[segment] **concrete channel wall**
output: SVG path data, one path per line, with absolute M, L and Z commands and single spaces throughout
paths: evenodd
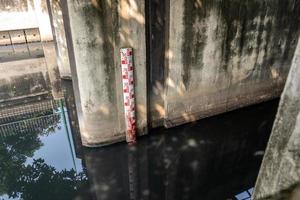
M 68 49 L 66 39 L 65 29 L 64 25 L 62 9 L 61 8 L 61 4 L 60 0 L 47 0 L 47 3 L 51 22 L 52 30 L 53 33 L 56 46 L 57 63 L 59 68 L 60 74 L 61 77 L 65 79 L 71 79 L 71 73 L 69 60 Z
M 70 76 L 69 65 L 71 70 L 83 144 L 87 146 L 104 145 L 125 139 L 125 128 L 119 51 L 119 47 L 133 47 L 134 51 L 136 107 L 138 132 L 142 135 L 147 133 L 148 127 L 152 128 L 160 126 L 170 127 L 199 119 L 277 97 L 281 94 L 300 32 L 299 18 L 300 14 L 300 0 L 231 0 L 227 1 L 213 0 L 108 0 L 70 0 L 66 1 L 54 0 L 16 0 L 12 1 L 2 0 L 0 7 L 0 31 L 4 34 L 13 30 L 33 30 L 38 27 L 45 60 L 54 95 L 61 98 L 61 94 L 56 89 L 59 84 L 59 70 L 62 76 Z M 54 43 L 48 42 L 53 40 L 52 32 L 56 41 L 56 54 Z M 52 21 L 52 31 L 50 24 L 48 12 Z
M 165 126 L 169 127 L 195 120 L 273 98 L 278 97 L 282 91 L 298 39 L 300 27 L 299 19 L 300 15 L 300 2 L 296 0 L 279 1 L 275 0 L 232 0 L 228 1 L 210 0 L 199 0 L 195 1 L 185 0 L 170 0 L 167 4 L 165 12 L 167 16 L 165 44 L 165 63 L 164 80 L 165 86 L 162 95 L 164 95 L 164 119 Z
M 39 66 L 40 68 L 44 68 L 43 71 L 47 71 L 47 78 L 49 78 L 51 85 L 52 93 L 55 99 L 62 98 L 62 93 L 58 89 L 60 86 L 60 80 L 59 67 L 56 58 L 55 46 L 53 40 L 52 32 L 50 22 L 46 1 L 42 0 L 0 0 L 0 61 L 1 67 L 4 66 L 4 70 L 10 75 L 4 78 L 10 79 L 11 74 L 10 70 L 14 71 L 16 66 L 23 62 L 28 71 L 23 71 L 23 74 L 31 74 L 30 67 L 35 66 Z M 23 70 L 23 66 L 16 70 Z M 17 79 L 16 75 L 13 79 Z
M 222 1 L 216 0 L 152 0 L 146 1 L 128 0 L 94 1 L 86 0 L 80 1 L 71 0 L 62 2 L 69 54 L 73 81 L 81 130 L 83 144 L 87 146 L 94 146 L 103 145 L 123 140 L 125 129 L 123 107 L 119 51 L 119 47 L 133 47 L 134 53 L 136 91 L 137 123 L 140 135 L 146 133 L 148 127 L 152 128 L 160 126 L 170 127 L 197 120 L 202 118 L 278 97 L 281 93 L 288 73 L 300 30 L 299 18 L 300 14 L 300 2 L 296 0 L 251 0 L 247 1 L 239 0 Z
M 299 199 L 300 169 L 299 165 L 300 161 L 299 152 L 300 154 L 300 78 L 300 42 L 299 40 L 297 49 L 295 53 L 291 69 L 281 100 L 271 136 L 269 142 L 255 187 L 254 199 L 278 199 L 276 197 L 282 197 L 279 199 Z M 273 195 L 276 195 L 272 198 L 266 198 Z M 298 187 L 298 193 L 296 189 L 294 189 Z

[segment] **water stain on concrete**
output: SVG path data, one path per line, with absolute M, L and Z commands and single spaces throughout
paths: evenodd
M 221 64 L 218 67 L 218 71 L 227 73 L 230 77 L 241 76 L 233 73 L 241 68 L 245 75 L 241 79 L 251 78 L 252 79 L 260 78 L 266 74 L 270 75 L 270 69 L 276 64 L 278 68 L 282 65 L 288 64 L 292 57 L 300 27 L 299 22 L 300 4 L 299 0 L 277 1 L 279 0 L 265 0 L 261 1 L 255 0 L 244 1 L 238 0 L 225 1 L 209 0 L 190 1 L 186 0 L 184 4 L 183 30 L 182 59 L 183 70 L 182 74 L 182 80 L 187 89 L 191 84 L 191 69 L 201 71 L 205 68 L 211 68 L 203 61 L 206 55 L 205 48 L 211 46 L 207 30 L 213 26 L 209 23 L 209 17 L 213 14 L 218 26 L 213 31 L 217 38 L 213 41 L 218 48 L 214 51 L 216 63 L 219 59 Z M 218 51 L 221 54 L 220 59 L 217 55 Z

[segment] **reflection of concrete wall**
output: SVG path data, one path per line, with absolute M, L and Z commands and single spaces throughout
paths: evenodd
M 231 199 L 241 190 L 254 184 L 262 158 L 258 153 L 265 149 L 277 107 L 277 100 L 256 108 L 246 109 L 237 113 L 231 113 L 225 116 L 208 120 L 192 125 L 182 126 L 169 130 L 165 130 L 155 135 L 150 136 L 144 140 L 140 140 L 135 146 L 128 146 L 124 144 L 120 144 L 109 147 L 95 149 L 84 151 L 83 158 L 86 168 L 92 192 L 94 193 L 95 199 L 108 200 L 115 199 L 166 200 L 189 199 L 195 200 L 202 199 L 220 200 Z M 226 138 L 222 133 L 227 129 Z M 245 116 L 249 116 L 249 120 L 245 120 Z
M 272 0 L 268 1 L 252 0 L 246 1 L 242 0 L 228 1 L 206 0 L 195 1 L 185 0 L 171 0 L 167 2 L 166 14 L 170 21 L 167 25 L 166 47 L 165 90 L 161 92 L 156 85 L 151 85 L 165 98 L 164 107 L 161 105 L 151 108 L 165 116 L 165 126 L 172 126 L 236 108 L 279 96 L 284 84 L 298 37 L 300 28 L 299 22 L 300 4 L 293 0 L 281 1 Z M 161 74 L 154 74 L 154 81 L 156 76 Z
M 66 109 L 67 107 L 67 112 L 71 130 L 74 145 L 75 149 L 76 157 L 81 158 L 82 156 L 82 144 L 80 134 L 80 128 L 79 126 L 77 114 L 75 102 L 75 98 L 73 90 L 72 81 L 70 80 L 62 80 L 62 87 L 64 95 L 65 103 Z
M 282 97 L 277 116 L 263 162 L 257 182 L 254 197 L 257 199 L 281 192 L 281 191 L 297 184 L 300 182 L 300 140 L 300 42 L 299 40 L 297 49 L 295 53 L 290 73 Z M 294 199 L 299 199 L 299 195 L 298 197 Z

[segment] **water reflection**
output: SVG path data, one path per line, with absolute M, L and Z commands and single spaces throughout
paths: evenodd
M 267 103 L 230 113 L 173 129 L 165 130 L 156 130 L 149 136 L 141 138 L 136 146 L 129 147 L 125 144 L 119 144 L 99 149 L 84 149 L 84 160 L 90 185 L 89 192 L 93 195 L 93 199 L 163 199 L 167 200 L 186 199 L 236 199 L 235 195 L 254 186 L 260 163 L 263 155 L 256 152 L 263 152 L 265 148 L 276 110 L 277 101 Z
M 74 199 L 78 191 L 88 183 L 87 177 L 82 166 L 82 160 L 77 158 L 74 143 L 74 139 L 71 131 L 75 126 L 69 123 L 69 114 L 66 109 L 67 105 L 63 98 L 60 100 L 56 94 L 61 92 L 59 77 L 49 70 L 57 70 L 56 62 L 52 63 L 46 61 L 40 40 L 29 43 L 22 44 L 25 50 L 21 52 L 15 50 L 13 54 L 5 54 L 1 45 L 0 60 L 0 199 Z M 33 45 L 38 45 L 35 49 L 29 48 Z M 24 30 L 23 33 L 28 35 L 28 30 Z M 51 51 L 49 55 L 55 54 L 55 51 Z M 42 54 L 36 55 L 42 51 Z
M 73 148 L 71 139 L 68 133 L 69 125 L 64 118 L 65 111 L 63 105 L 59 106 L 60 105 L 53 100 L 51 106 L 40 107 L 38 112 L 26 112 L 27 107 L 23 108 L 22 112 L 15 112 L 14 117 L 10 116 L 6 120 L 2 115 L 2 119 L 7 123 L 0 125 L 0 180 L 0 199 L 72 199 L 80 186 L 88 181 L 85 175 L 82 171 L 81 161 L 76 158 Z M 17 120 L 10 122 L 7 121 L 14 118 Z M 39 105 L 35 102 L 35 106 Z M 15 108 L 9 108 L 12 110 Z
M 0 112 L 0 199 L 74 199 L 78 200 L 91 199 L 111 200 L 118 199 L 143 199 L 148 200 L 163 199 L 167 200 L 186 199 L 236 199 L 236 195 L 254 186 L 259 167 L 277 108 L 277 100 L 200 121 L 196 123 L 166 130 L 155 129 L 150 135 L 140 138 L 135 146 L 128 146 L 125 142 L 103 148 L 93 149 L 82 148 L 79 135 L 79 131 L 71 81 L 64 81 L 63 86 L 65 98 L 61 100 L 55 101 L 50 92 L 40 95 L 2 102 Z

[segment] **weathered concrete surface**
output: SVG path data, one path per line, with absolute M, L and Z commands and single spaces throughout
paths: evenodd
M 53 94 L 56 93 L 62 94 L 59 88 L 55 88 L 59 91 L 53 93 L 53 88 L 50 84 L 54 83 L 50 81 L 50 76 L 47 67 L 46 62 L 44 58 L 37 58 L 35 59 L 30 59 L 22 60 L 0 63 L 0 108 L 4 109 L 16 106 L 18 104 L 20 105 L 20 109 L 23 109 L 22 105 L 32 102 L 39 102 L 39 101 L 52 99 L 54 98 Z
M 1 56 L 4 56 L 0 60 L 3 62 L 14 60 L 19 60 L 23 59 L 36 58 L 44 56 L 52 88 L 53 95 L 55 99 L 62 98 L 62 94 L 58 88 L 60 87 L 60 77 L 56 58 L 49 16 L 47 10 L 46 1 L 38 0 L 18 0 L 10 1 L 2 0 L 0 7 L 0 28 L 2 35 L 0 50 L 1 50 Z M 7 67 L 12 63 L 6 63 Z M 14 8 L 10 9 L 12 6 L 16 6 Z M 37 58 L 37 63 L 40 63 Z M 2 40 L 4 36 L 6 39 Z
M 86 146 L 95 146 L 107 144 L 125 139 L 125 123 L 123 111 L 123 107 L 121 77 L 119 57 L 119 48 L 126 46 L 133 47 L 134 51 L 135 78 L 136 86 L 137 126 L 141 134 L 146 133 L 147 119 L 146 84 L 145 32 L 144 27 L 145 22 L 144 15 L 144 1 L 104 1 L 100 0 L 96 1 L 76 1 L 72 0 L 67 2 L 67 8 L 68 18 L 65 22 L 70 29 L 65 32 L 71 33 L 71 45 L 67 44 L 74 50 L 73 54 L 69 52 L 72 74 L 74 85 L 76 103 L 79 104 L 79 120 L 82 139 L 82 143 Z M 74 54 L 74 66 L 72 60 Z
M 281 99 L 281 101 L 270 139 L 255 188 L 254 199 L 259 199 L 279 192 L 300 182 L 300 108 L 300 43 L 298 42 L 288 79 L 283 93 Z
M 63 95 L 61 91 L 60 80 L 60 75 L 58 66 L 57 61 L 55 45 L 53 41 L 53 38 L 48 10 L 47 6 L 46 1 L 38 0 L 34 0 L 34 7 L 36 15 L 36 19 L 38 23 L 39 27 L 41 41 L 44 53 L 44 56 L 50 80 L 52 89 L 52 92 L 54 99 L 60 99 L 64 96 Z
M 155 108 L 165 115 L 165 126 L 169 127 L 230 110 L 243 106 L 267 100 L 279 96 L 283 87 L 297 41 L 300 27 L 299 23 L 300 7 L 300 2 L 296 0 L 279 1 L 273 0 L 232 0 L 228 1 L 208 0 L 200 0 L 194 1 L 184 0 L 167 1 L 167 11 L 168 18 L 166 43 L 165 89 L 163 95 L 165 101 L 164 108 L 159 107 Z
M 259 200 L 299 200 L 300 198 L 300 184 L 295 184 L 297 185 L 293 185 L 290 187 L 280 191 L 278 193 L 265 197 Z
M 63 19 L 63 15 L 61 7 L 61 3 L 60 0 L 47 0 L 50 16 L 52 28 L 53 33 L 56 46 L 56 50 L 57 62 L 59 69 L 61 78 L 71 78 L 71 73 L 69 60 L 68 49 L 66 39 L 64 24 Z
M 82 158 L 82 150 L 83 148 L 81 140 L 79 122 L 78 124 L 78 119 L 76 107 L 76 102 L 74 93 L 73 89 L 72 80 L 62 80 L 62 87 L 64 94 L 65 105 L 67 109 L 68 112 L 67 112 L 70 125 L 74 146 L 75 151 L 76 153 L 76 157 L 78 158 Z
M 38 28 L 33 28 L 35 29 L 16 30 L 6 31 L 0 31 L 0 62 L 5 62 L 26 59 L 35 58 L 39 58 L 44 56 L 44 54 L 42 46 L 39 32 Z
M 53 42 L 42 42 L 42 44 L 44 52 L 44 57 L 47 69 L 47 72 L 49 77 L 52 90 L 51 89 L 53 97 L 56 100 L 63 98 L 63 94 L 61 90 L 61 82 L 59 68 L 58 68 L 56 56 L 55 51 L 55 46 Z
M 44 94 L 50 92 L 51 88 L 47 84 L 48 79 L 46 66 L 44 58 L 38 59 L 30 59 L 19 61 L 0 63 L 0 102 L 9 101 L 13 99 L 18 99 L 27 97 L 32 96 Z

